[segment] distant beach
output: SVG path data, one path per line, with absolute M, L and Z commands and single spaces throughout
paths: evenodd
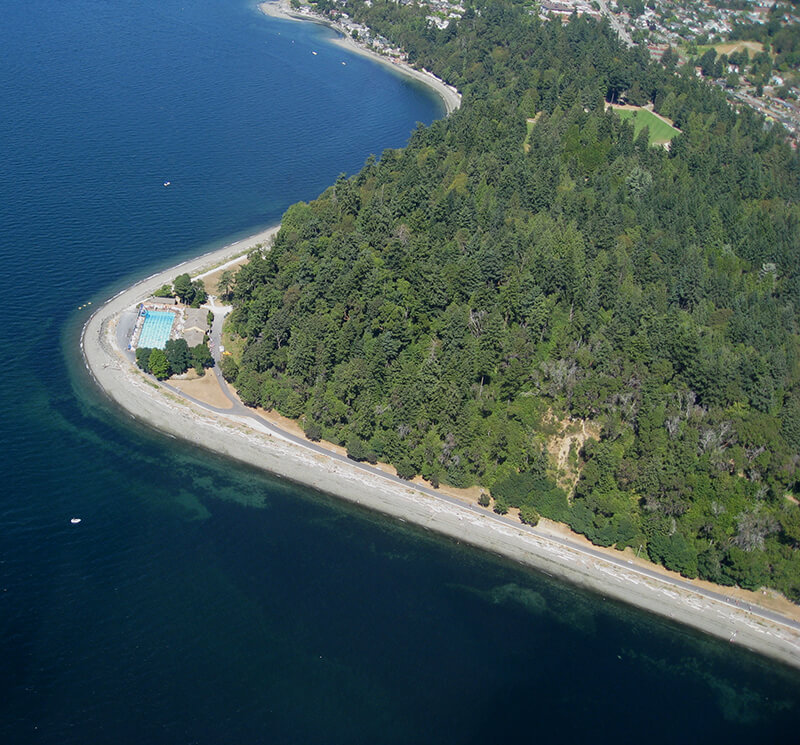
M 228 262 L 272 241 L 280 226 L 274 226 L 250 237 L 148 277 L 113 297 L 95 311 L 83 328 L 80 342 L 87 370 L 101 389 L 130 415 L 163 432 L 302 484 L 489 551 L 594 591 L 688 625 L 800 668 L 800 624 L 734 595 L 720 595 L 720 589 L 684 580 L 617 552 L 596 549 L 546 523 L 534 529 L 419 484 L 403 481 L 391 474 L 312 447 L 271 421 L 225 412 L 181 396 L 177 390 L 160 385 L 137 368 L 123 352 L 117 331 L 121 317 L 181 272 L 196 276 L 218 269 Z
M 298 12 L 292 9 L 287 0 L 270 0 L 272 1 L 259 3 L 258 7 L 261 12 L 269 16 L 288 20 L 314 22 L 331 27 L 341 35 L 331 41 L 335 44 L 344 48 L 351 52 L 364 56 L 394 69 L 411 78 L 423 83 L 436 93 L 442 100 L 448 115 L 460 107 L 461 103 L 461 95 L 453 86 L 449 85 L 431 73 L 418 70 L 407 64 L 396 62 L 368 48 L 340 31 L 328 20 L 315 14 Z

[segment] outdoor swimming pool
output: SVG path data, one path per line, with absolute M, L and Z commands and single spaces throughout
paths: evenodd
M 171 329 L 175 319 L 175 314 L 168 311 L 160 311 L 146 310 L 144 319 L 137 345 L 138 348 L 156 348 L 163 349 L 170 336 Z

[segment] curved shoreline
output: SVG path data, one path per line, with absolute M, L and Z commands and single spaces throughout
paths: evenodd
M 258 3 L 258 9 L 267 16 L 286 20 L 311 22 L 326 26 L 341 35 L 332 40 L 333 43 L 359 55 L 364 56 L 401 73 L 424 84 L 440 97 L 444 104 L 446 116 L 460 107 L 462 98 L 458 91 L 430 72 L 418 70 L 405 63 L 397 63 L 357 42 L 345 34 L 329 20 L 316 14 L 295 12 L 289 6 L 287 0 L 271 0 Z
M 319 451 L 264 421 L 252 417 L 222 412 L 182 396 L 142 373 L 119 348 L 116 330 L 120 317 L 182 271 L 196 276 L 270 241 L 280 227 L 276 226 L 148 277 L 110 298 L 92 314 L 82 329 L 80 344 L 87 371 L 103 391 L 126 412 L 158 430 L 290 480 L 420 526 L 502 556 L 593 591 L 666 617 L 745 647 L 800 669 L 800 624 L 769 611 L 703 589 L 686 580 L 671 579 L 621 557 L 617 558 L 538 528 L 531 528 L 362 464 Z
M 80 344 L 87 370 L 100 388 L 129 414 L 160 431 L 320 491 L 412 523 L 510 559 L 598 593 L 638 607 L 740 645 L 800 669 L 800 625 L 767 618 L 764 610 L 730 598 L 712 598 L 686 581 L 670 580 L 622 558 L 618 561 L 568 540 L 512 521 L 374 469 L 331 454 L 323 454 L 294 441 L 291 435 L 255 418 L 221 412 L 181 396 L 142 373 L 124 354 L 117 342 L 116 325 L 122 313 L 131 309 L 178 273 L 201 274 L 270 240 L 278 230 L 277 226 L 144 279 L 103 303 L 83 326 Z

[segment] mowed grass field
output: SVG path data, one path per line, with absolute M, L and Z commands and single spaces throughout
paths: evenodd
M 763 43 L 752 41 L 739 41 L 722 42 L 714 45 L 698 45 L 691 55 L 687 45 L 682 45 L 680 48 L 684 59 L 695 56 L 699 57 L 710 49 L 714 49 L 718 55 L 729 55 L 735 52 L 739 52 L 746 51 L 750 59 L 765 50 Z M 769 53 L 770 57 L 774 57 L 770 50 L 766 50 Z
M 663 145 L 670 142 L 673 137 L 679 134 L 679 130 L 665 122 L 646 109 L 639 109 L 635 110 L 627 109 L 615 108 L 616 113 L 623 119 L 632 119 L 634 128 L 635 136 L 637 136 L 646 125 L 649 130 L 649 141 L 651 145 Z
M 747 51 L 750 59 L 765 50 L 762 43 L 753 41 L 736 41 L 722 43 L 715 45 L 714 48 L 719 55 L 725 54 L 729 55 L 735 52 Z

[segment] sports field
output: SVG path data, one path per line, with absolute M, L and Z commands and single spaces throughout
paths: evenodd
M 714 45 L 697 45 L 696 50 L 690 55 L 687 49 L 686 56 L 700 56 L 710 49 L 714 49 L 718 55 L 730 55 L 735 52 L 741 52 L 746 51 L 750 59 L 754 57 L 765 50 L 763 44 L 755 41 L 746 41 L 741 40 L 735 41 L 724 42 Z M 770 56 L 773 56 L 770 51 Z
M 633 122 L 635 137 L 646 125 L 649 130 L 649 141 L 651 145 L 663 145 L 670 142 L 672 138 L 679 134 L 679 130 L 669 124 L 648 110 L 640 108 L 636 109 L 632 108 L 621 108 L 613 107 L 617 114 L 623 119 L 632 119 Z

